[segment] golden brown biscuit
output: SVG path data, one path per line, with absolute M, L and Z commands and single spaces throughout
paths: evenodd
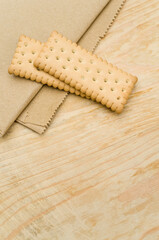
M 80 93 L 80 92 L 61 81 L 35 67 L 34 67 L 33 63 L 34 61 L 37 57 L 43 46 L 43 45 L 44 44 L 39 41 L 30 38 L 23 35 L 21 35 L 19 39 L 15 53 L 10 66 L 9 67 L 8 72 L 17 76 L 24 77 L 27 79 L 35 80 L 36 82 L 40 82 L 49 86 L 53 86 L 54 88 L 58 88 L 61 90 L 65 89 L 64 90 L 68 92 L 75 93 L 77 94 L 75 95 L 80 95 L 84 96 L 85 95 Z
M 75 43 L 73 43 L 60 34 L 54 31 L 48 40 L 44 45 L 39 55 L 35 61 L 34 60 L 34 65 L 44 71 L 57 78 L 84 94 L 89 98 L 96 101 L 101 103 L 117 113 L 121 112 L 134 86 L 137 81 L 136 77 L 121 70 L 104 60 L 98 57 L 94 54 L 82 48 Z

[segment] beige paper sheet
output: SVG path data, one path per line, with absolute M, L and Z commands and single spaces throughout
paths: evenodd
M 24 125 L 41 134 L 45 131 L 54 116 L 55 112 L 56 114 L 55 108 L 58 109 L 58 103 L 54 104 L 54 99 L 56 99 L 56 96 L 52 94 L 53 92 L 49 90 L 48 91 L 48 87 L 43 87 L 37 95 L 19 117 L 17 121 Z M 80 39 L 79 44 L 86 48 L 87 50 L 92 51 L 93 51 L 95 47 L 98 43 L 102 37 L 104 37 L 107 32 L 115 19 L 117 16 L 125 1 L 123 0 L 111 0 L 102 11 Z M 43 101 L 45 95 L 47 100 L 48 98 L 50 104 L 50 108 L 45 108 L 43 102 Z M 36 120 L 36 110 L 37 112 L 40 105 L 41 112 L 39 114 L 40 118 Z M 59 102 L 59 106 L 61 104 L 60 100 Z
M 39 40 L 43 42 L 45 41 L 53 30 L 57 30 L 65 35 L 74 41 L 78 41 L 79 39 L 102 10 L 109 0 L 68 0 L 26 0 L 17 0 L 16 2 L 12 0 L 0 0 L 0 7 L 1 11 L 0 18 L 0 81 L 0 136 L 4 135 L 7 130 L 41 88 L 41 84 L 34 83 L 26 80 L 25 79 L 15 78 L 7 73 L 7 70 L 13 56 L 18 39 L 21 34 L 24 34 L 28 36 Z M 35 122 L 32 120 L 31 124 Z M 62 93 L 56 93 L 55 95 Z M 33 102 L 37 103 L 37 100 Z

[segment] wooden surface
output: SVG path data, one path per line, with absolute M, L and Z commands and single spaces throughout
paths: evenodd
M 121 115 L 114 114 L 101 105 L 76 96 L 70 95 L 58 112 L 48 131 L 42 137 L 15 122 L 5 137 L 0 139 L 0 240 L 36 240 L 117 240 L 159 240 L 159 234 L 159 97 L 159 25 L 159 4 L 158 0 L 127 0 L 126 4 L 110 30 L 106 38 L 102 40 L 96 50 L 97 54 L 124 69 L 138 76 L 139 81 L 124 111 Z

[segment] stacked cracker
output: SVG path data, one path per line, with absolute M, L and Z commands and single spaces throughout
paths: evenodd
M 99 102 L 118 113 L 122 112 L 124 106 L 134 86 L 137 81 L 136 77 L 121 70 L 104 60 L 82 48 L 64 37 L 55 31 L 51 35 L 47 42 L 43 44 L 38 41 L 29 38 L 23 35 L 20 38 L 11 64 L 8 70 L 10 74 L 13 74 L 17 76 L 24 77 L 27 79 L 34 80 L 55 88 L 80 95 L 80 96 L 90 98 L 95 101 Z

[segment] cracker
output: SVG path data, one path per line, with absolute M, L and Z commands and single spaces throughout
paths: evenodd
M 67 39 L 63 36 L 55 31 L 54 31 L 48 40 L 44 45 L 38 57 L 34 62 L 34 65 L 42 70 L 43 70 L 51 75 L 56 77 L 68 84 L 72 87 L 81 92 L 91 99 L 101 103 L 117 113 L 121 112 L 133 88 L 135 83 L 137 82 L 137 78 L 127 73 L 116 67 L 92 53 L 87 51 L 76 44 Z
M 49 86 L 53 86 L 54 88 L 58 88 L 62 90 L 68 91 L 72 93 L 76 93 L 76 95 L 80 95 L 84 96 L 83 94 L 63 82 L 62 82 L 54 77 L 34 67 L 33 63 L 34 61 L 37 57 L 43 46 L 43 43 L 25 36 L 26 35 L 21 35 L 19 39 L 15 53 L 10 66 L 9 67 L 8 72 L 17 76 L 24 77 L 27 79 L 36 80 L 34 81 L 39 82 L 43 84 L 47 84 Z

